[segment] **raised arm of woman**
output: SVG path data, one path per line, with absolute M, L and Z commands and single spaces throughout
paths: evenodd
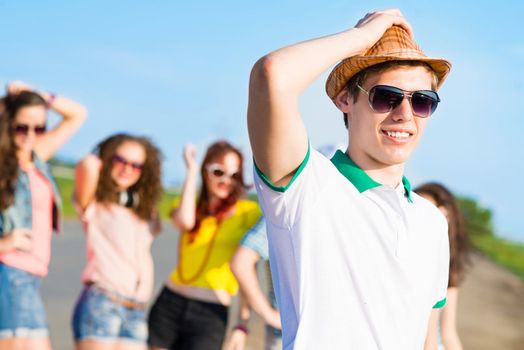
M 196 147 L 193 145 L 186 145 L 184 149 L 184 159 L 186 167 L 186 176 L 182 190 L 180 202 L 178 207 L 174 209 L 171 215 L 173 225 L 180 230 L 190 230 L 195 226 L 196 198 L 196 184 L 198 173 L 198 169 L 196 161 Z
M 35 91 L 30 85 L 19 81 L 13 81 L 8 84 L 7 89 L 9 94 L 16 94 L 22 91 L 31 91 L 36 92 L 41 95 L 46 102 L 47 100 L 48 108 L 53 110 L 63 118 L 61 122 L 56 125 L 53 129 L 40 136 L 37 140 L 35 146 L 35 152 L 44 160 L 49 160 L 56 152 L 69 138 L 77 132 L 87 118 L 87 109 L 79 103 L 62 96 L 46 92 Z
M 75 169 L 75 188 L 74 190 L 75 202 L 84 211 L 93 199 L 95 195 L 98 183 L 99 175 L 102 164 L 101 160 L 95 154 L 90 154 L 80 161 L 79 161 Z

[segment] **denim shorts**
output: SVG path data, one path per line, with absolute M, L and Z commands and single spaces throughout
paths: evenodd
M 48 330 L 45 310 L 41 296 L 39 292 L 40 287 L 41 277 L 32 274 L 22 270 L 0 263 L 0 339 L 15 337 L 31 338 L 44 337 L 48 337 Z
M 88 340 L 105 341 L 113 341 L 126 340 L 135 342 L 146 345 L 147 336 L 146 309 L 127 308 L 112 301 L 108 294 L 93 284 L 85 287 L 78 300 L 73 314 L 72 325 L 74 337 L 76 341 Z

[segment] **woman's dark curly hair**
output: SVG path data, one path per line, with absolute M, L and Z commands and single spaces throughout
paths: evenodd
M 243 156 L 240 150 L 239 150 L 226 141 L 217 141 L 209 146 L 201 166 L 201 170 L 202 188 L 197 203 L 195 225 L 191 231 L 193 233 L 197 232 L 200 226 L 201 221 L 207 216 L 212 215 L 216 217 L 220 220 L 236 203 L 249 187 L 246 185 L 243 174 Z M 205 179 L 208 165 L 229 153 L 233 153 L 237 155 L 239 159 L 239 173 L 233 184 L 233 189 L 227 198 L 223 199 L 217 209 L 212 212 L 210 211 L 209 204 L 210 194 Z
M 40 106 L 47 107 L 46 101 L 38 94 L 30 91 L 23 91 L 15 95 L 8 95 L 0 100 L 0 167 L 1 171 L 0 178 L 0 211 L 7 209 L 13 202 L 16 183 L 19 169 L 16 146 L 14 140 L 13 128 L 16 116 L 19 110 L 24 107 Z
M 451 192 L 445 187 L 438 183 L 427 183 L 416 188 L 415 191 L 419 195 L 432 197 L 437 207 L 444 207 L 447 212 L 448 229 L 450 248 L 450 266 L 448 287 L 457 287 L 461 282 L 463 278 L 464 272 L 469 260 L 468 251 L 469 253 L 469 240 L 464 225 L 464 220 L 457 201 Z
M 152 219 L 155 214 L 156 209 L 156 205 L 162 193 L 161 174 L 161 166 L 162 156 L 159 150 L 148 138 L 129 135 L 127 134 L 115 134 L 104 140 L 96 146 L 95 150 L 102 162 L 102 167 L 95 195 L 96 200 L 101 203 L 119 203 L 119 190 L 111 175 L 114 157 L 118 148 L 126 142 L 133 142 L 140 145 L 145 149 L 146 157 L 141 173 L 140 177 L 136 183 L 128 189 L 137 194 L 139 199 L 138 204 L 132 209 L 139 218 L 148 221 Z

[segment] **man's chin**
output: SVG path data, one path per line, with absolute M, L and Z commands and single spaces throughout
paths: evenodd
M 409 159 L 411 155 L 411 152 L 403 152 L 401 153 L 389 154 L 381 158 L 382 163 L 386 165 L 393 166 L 401 165 L 406 163 Z

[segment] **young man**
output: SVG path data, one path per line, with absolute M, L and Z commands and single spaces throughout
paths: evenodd
M 403 175 L 405 163 L 419 142 L 427 122 L 440 100 L 435 90 L 442 84 L 451 66 L 446 60 L 426 57 L 413 40 L 411 28 L 398 9 L 369 13 L 351 30 L 289 46 L 266 55 L 256 63 L 251 74 L 248 114 L 248 124 L 256 171 L 255 182 L 268 227 L 271 267 L 282 321 L 284 349 L 417 349 L 434 347 L 438 309 L 445 303 L 449 258 L 446 220 L 432 204 L 411 192 L 411 185 Z M 325 69 L 342 60 L 331 73 L 326 84 L 327 94 L 344 114 L 348 127 L 349 145 L 346 152 L 337 152 L 330 162 L 309 146 L 308 137 L 297 107 L 300 95 Z

